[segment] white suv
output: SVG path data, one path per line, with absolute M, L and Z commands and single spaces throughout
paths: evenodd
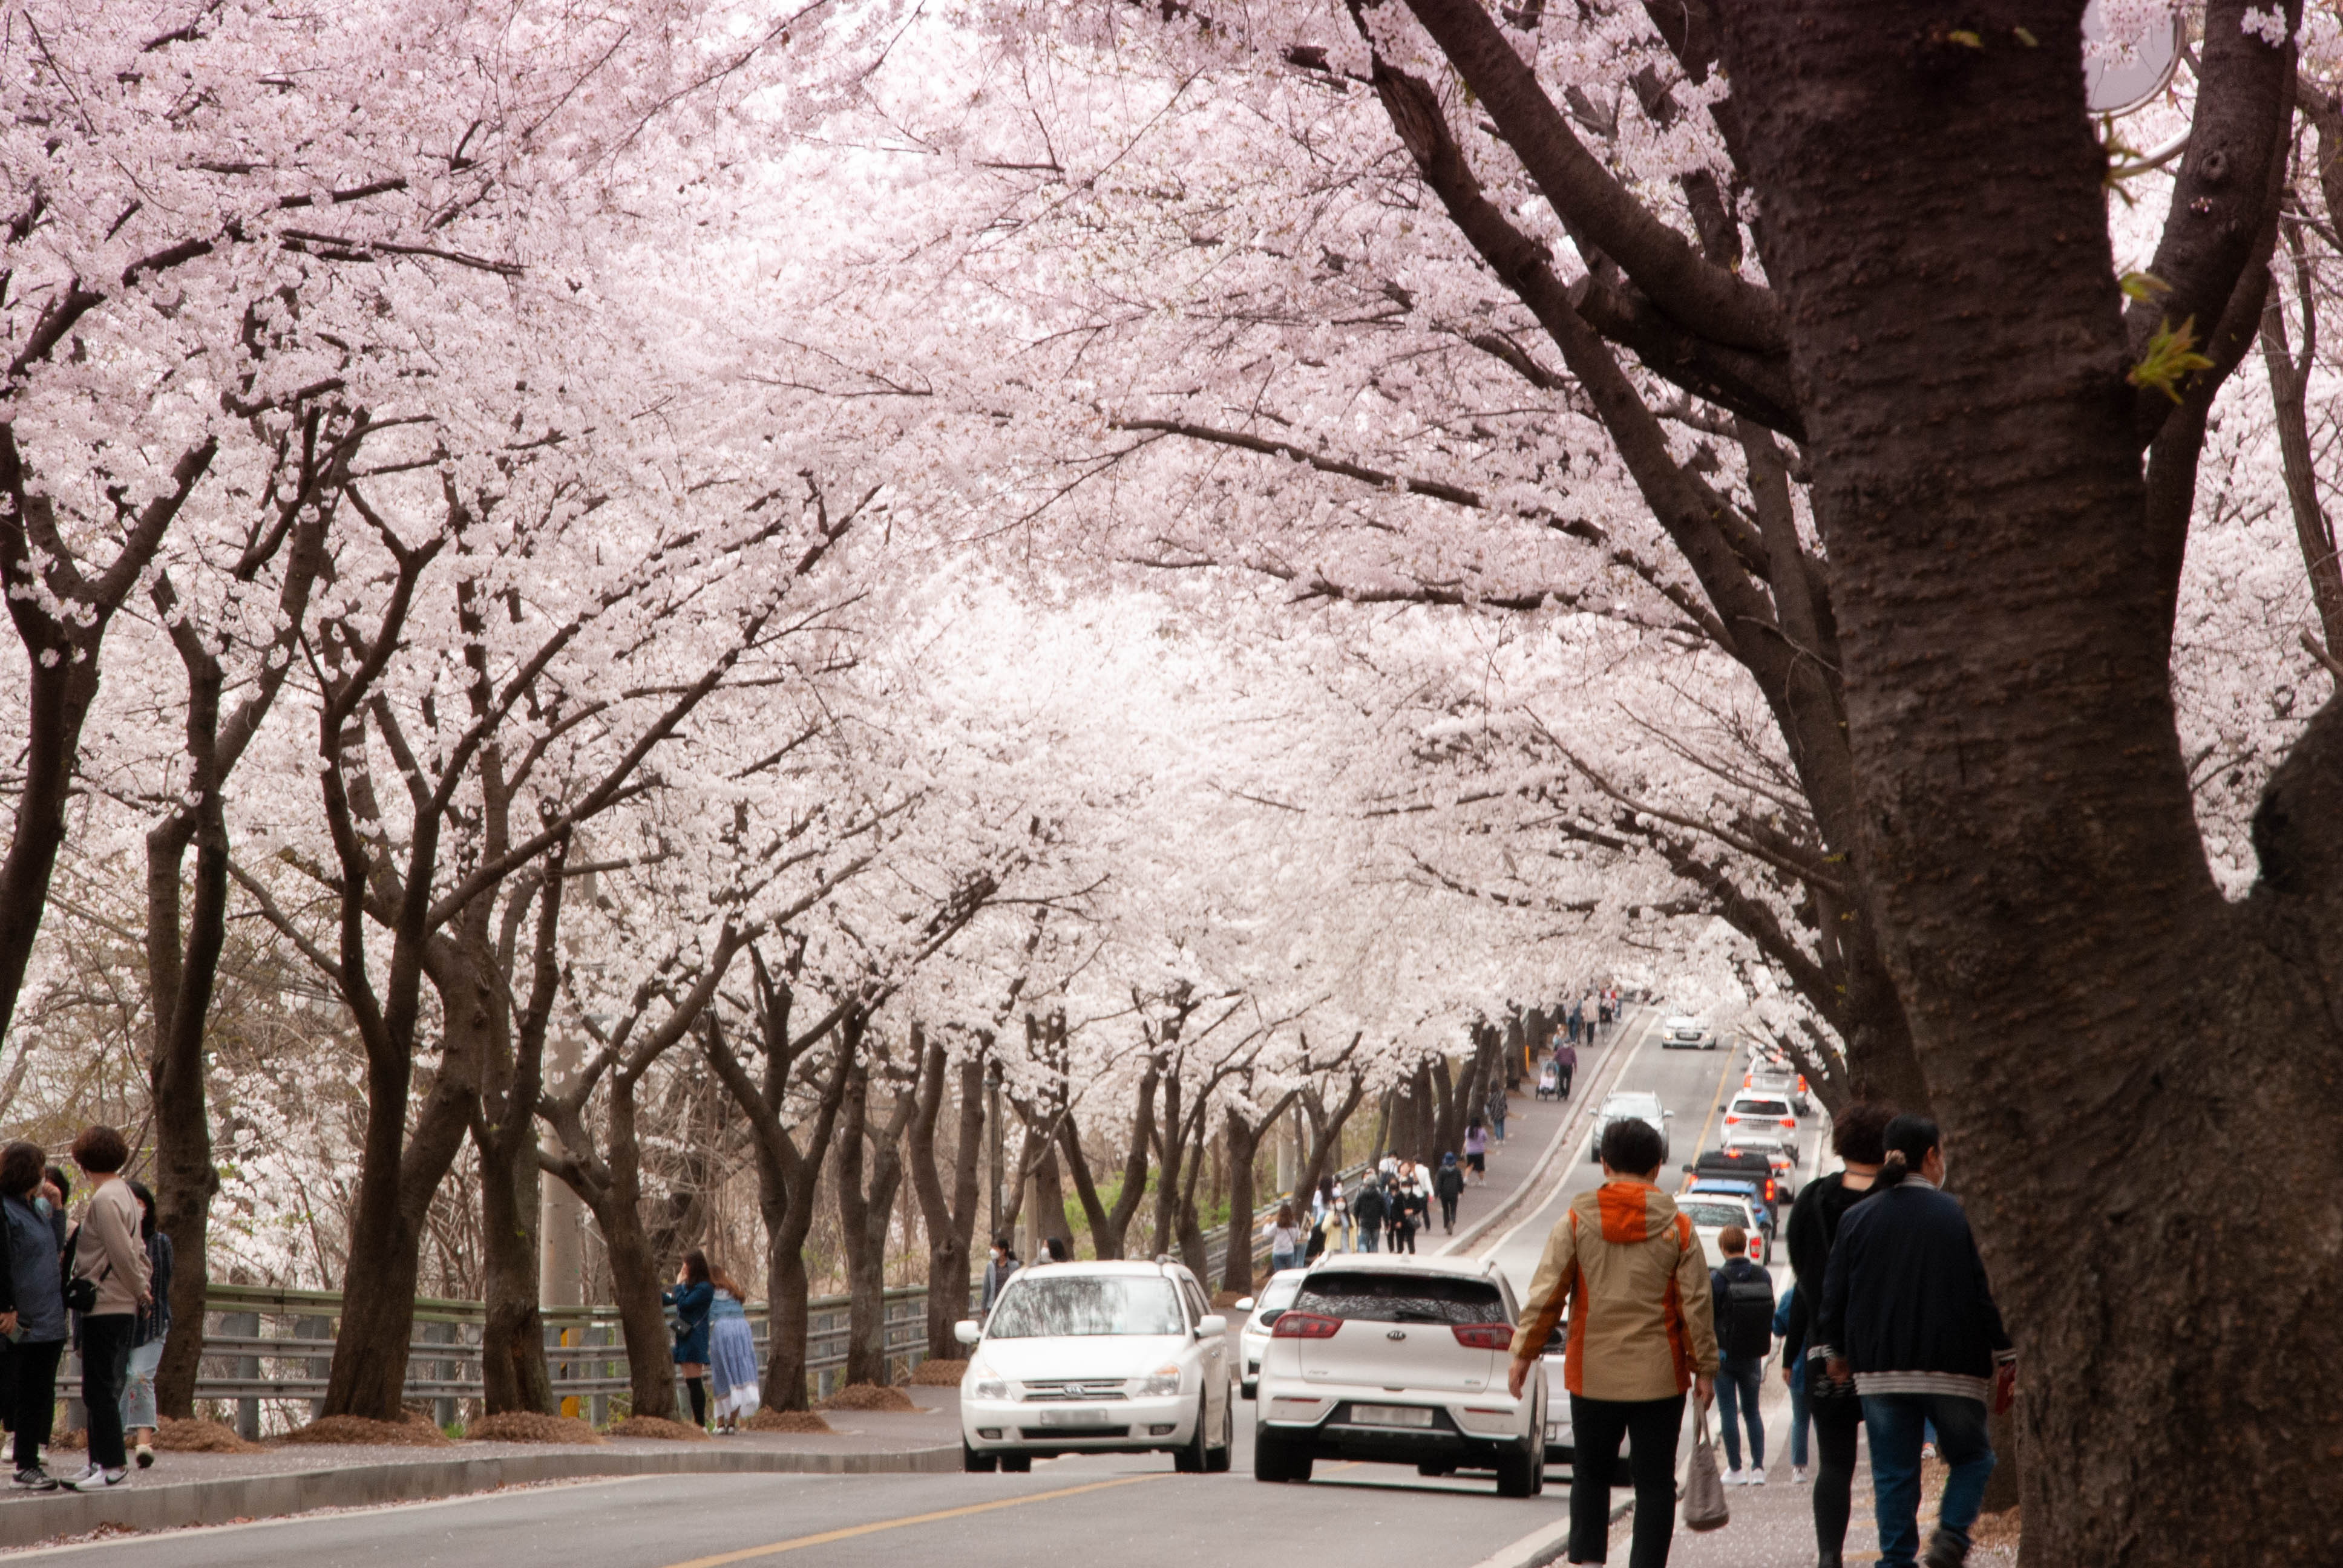
M 1064 1452 L 1171 1451 L 1182 1472 L 1220 1473 L 1231 1468 L 1233 1413 L 1224 1318 L 1212 1313 L 1193 1275 L 1178 1262 L 1082 1261 L 1028 1267 L 1011 1278 L 985 1322 L 960 1322 L 956 1337 L 972 1349 L 960 1399 L 965 1470 L 1029 1472 L 1033 1459 Z
M 1523 1498 L 1543 1490 L 1547 1392 L 1543 1362 L 1533 1362 L 1532 1381 L 1517 1401 L 1505 1389 L 1516 1308 L 1509 1285 L 1493 1264 L 1432 1256 L 1398 1258 L 1348 1254 L 1309 1269 L 1294 1301 L 1277 1319 L 1258 1378 L 1254 1458 L 1256 1478 L 1270 1482 L 1307 1482 L 1317 1458 L 1415 1464 L 1427 1476 L 1465 1470 L 1494 1470 L 1500 1494 Z

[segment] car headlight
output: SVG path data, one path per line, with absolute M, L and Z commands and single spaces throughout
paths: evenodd
M 1181 1392 L 1182 1375 L 1176 1364 L 1166 1364 L 1151 1374 L 1131 1380 L 1131 1392 L 1136 1397 L 1161 1397 L 1177 1394 Z
M 980 1376 L 971 1385 L 972 1397 L 981 1400 L 1001 1401 L 1009 1398 L 1008 1382 L 1002 1379 Z

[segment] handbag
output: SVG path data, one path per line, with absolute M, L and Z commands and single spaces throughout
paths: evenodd
M 86 1313 L 93 1310 L 98 1301 L 96 1281 L 75 1275 L 75 1265 L 81 1227 L 76 1226 L 68 1237 L 61 1260 L 62 1295 L 64 1305 L 69 1312 Z
M 1729 1523 L 1730 1513 L 1709 1428 L 1707 1408 L 1696 1405 L 1698 1428 L 1684 1485 L 1683 1523 L 1688 1530 L 1708 1533 Z

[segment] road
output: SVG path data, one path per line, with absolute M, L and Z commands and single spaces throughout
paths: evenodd
M 728 1476 L 659 1477 L 514 1491 L 480 1497 L 82 1544 L 11 1559 L 129 1568 L 707 1568 L 780 1559 L 809 1568 L 919 1562 L 968 1568 L 1025 1568 L 1038 1563 L 1112 1562 L 1121 1568 L 1336 1562 L 1343 1568 L 1463 1568 L 1563 1516 L 1568 1492 L 1560 1475 L 1539 1500 L 1499 1500 L 1487 1478 L 1423 1480 L 1404 1467 L 1321 1464 L 1312 1484 L 1267 1486 L 1251 1480 L 1250 1406 L 1241 1405 L 1232 1475 L 1174 1475 L 1168 1456 L 1077 1456 L 1039 1462 L 1030 1475 Z M 1672 1169 L 1717 1141 L 1723 1091 L 1738 1083 L 1738 1051 L 1664 1052 L 1646 1026 L 1622 1070 L 1618 1087 L 1657 1091 L 1672 1115 Z M 1552 1201 L 1489 1243 L 1520 1292 L 1526 1288 L 1546 1234 L 1571 1195 L 1601 1181 L 1583 1142 L 1571 1151 Z M 1812 1175 L 1813 1131 L 1801 1178 Z

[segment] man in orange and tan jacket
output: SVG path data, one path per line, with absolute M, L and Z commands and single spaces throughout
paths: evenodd
M 1603 1563 L 1606 1554 L 1611 1483 L 1623 1438 L 1627 1439 L 1636 1500 L 1630 1568 L 1664 1568 L 1674 1531 L 1674 1461 L 1686 1391 L 1694 1389 L 1704 1409 L 1711 1399 L 1718 1364 L 1706 1261 L 1691 1223 L 1654 1182 L 1666 1156 L 1662 1135 L 1646 1122 L 1631 1119 L 1614 1121 L 1604 1130 L 1600 1149 L 1605 1184 L 1578 1195 L 1551 1233 L 1527 1296 L 1528 1314 L 1514 1338 L 1509 1384 L 1517 1399 L 1556 1322 L 1567 1321 L 1564 1373 L 1574 1434 L 1569 1563 Z

